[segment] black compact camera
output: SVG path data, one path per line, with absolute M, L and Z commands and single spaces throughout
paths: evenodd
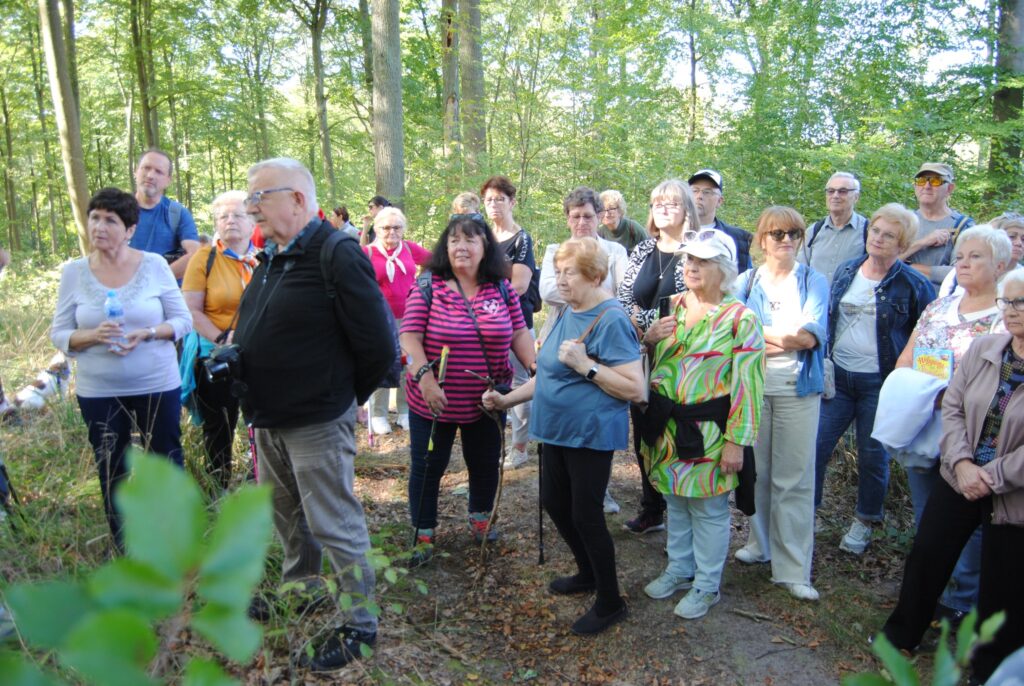
M 242 371 L 242 351 L 239 345 L 235 344 L 219 346 L 213 350 L 209 358 L 203 361 L 204 368 L 207 379 L 212 383 L 217 383 L 234 379 L 240 379 Z

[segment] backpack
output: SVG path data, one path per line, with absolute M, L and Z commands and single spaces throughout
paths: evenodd
M 432 303 L 433 290 L 432 283 L 432 274 L 429 269 L 425 269 L 416 277 L 416 287 L 420 292 L 425 302 L 429 313 Z M 507 307 L 509 307 L 511 298 L 507 285 L 507 280 L 501 280 L 496 285 Z
M 529 285 L 526 291 L 520 300 L 530 307 L 531 312 L 538 312 L 542 304 L 541 298 L 539 294 L 540 269 L 534 266 Z M 520 230 L 516 238 L 514 245 L 514 250 L 517 254 L 522 248 L 523 241 L 525 241 L 525 231 Z
M 340 313 L 340 302 L 337 297 L 337 293 L 332 277 L 332 261 L 335 248 L 342 240 L 355 240 L 342 231 L 331 229 L 327 238 L 322 245 L 320 253 L 320 259 L 321 273 L 324 280 L 326 292 L 339 322 L 343 319 Z M 378 383 L 378 388 L 396 388 L 400 386 L 402 370 L 402 355 L 396 323 L 390 308 L 386 304 L 384 308 L 393 339 L 395 354 L 393 365 Z

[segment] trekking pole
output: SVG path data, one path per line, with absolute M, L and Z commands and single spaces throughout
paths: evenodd
M 482 537 L 481 546 L 481 565 L 484 561 L 488 535 L 497 519 L 503 489 L 504 473 L 504 463 L 502 458 L 505 451 L 505 443 L 503 414 L 499 411 L 490 411 L 479 404 L 481 411 L 496 423 L 499 433 L 499 460 L 498 464 L 499 478 L 495 500 Z M 495 390 L 495 381 L 489 376 L 483 376 L 472 370 L 466 369 L 467 373 L 486 383 L 488 390 Z
M 543 565 L 545 561 L 544 556 L 543 521 L 543 443 L 537 443 L 538 465 L 538 534 L 539 548 L 538 565 Z
M 434 439 L 438 418 L 438 414 L 432 411 L 433 418 L 428 439 L 427 452 L 424 458 L 424 473 L 420 488 L 415 516 L 418 518 L 421 514 L 429 463 L 429 458 L 434 448 Z M 443 388 L 446 374 L 448 358 L 450 351 L 449 346 L 443 345 L 440 357 L 437 361 L 437 379 L 439 387 Z M 412 546 L 415 547 L 419 529 L 418 525 L 414 523 L 412 537 Z

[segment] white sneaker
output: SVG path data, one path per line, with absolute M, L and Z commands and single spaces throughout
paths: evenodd
M 851 553 L 855 555 L 862 555 L 871 541 L 872 533 L 872 528 L 855 517 L 852 522 L 848 531 L 843 537 L 839 547 L 840 549 Z
M 372 417 L 370 421 L 373 435 L 383 435 L 391 433 L 392 428 L 387 418 L 381 417 Z
M 800 600 L 815 601 L 819 600 L 819 593 L 809 584 L 785 583 L 778 584 L 786 589 L 793 597 Z
M 518 449 L 514 446 L 511 446 L 505 456 L 503 463 L 505 469 L 517 469 L 527 463 L 529 459 L 529 456 L 525 448 L 523 449 Z
M 409 416 L 407 412 L 403 414 L 399 414 L 397 418 L 396 423 L 402 430 L 407 431 L 409 430 Z
M 769 559 L 755 556 L 748 548 L 744 547 L 737 550 L 734 554 L 734 558 L 738 561 L 742 563 L 751 565 L 761 563 L 769 562 Z
M 620 512 L 620 506 L 613 498 L 607 488 L 603 500 L 603 511 L 607 514 L 616 514 Z
M 721 596 L 719 592 L 708 592 L 702 591 L 696 588 L 692 588 L 679 602 L 674 609 L 674 614 L 685 619 L 696 619 L 705 616 L 711 607 L 720 602 Z
M 669 597 L 679 590 L 687 590 L 692 588 L 693 581 L 693 577 L 679 577 L 665 570 L 661 575 L 645 586 L 644 591 L 648 596 L 654 599 L 663 599 Z

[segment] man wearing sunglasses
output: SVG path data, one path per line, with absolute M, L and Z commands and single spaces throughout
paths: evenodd
M 826 277 L 830 287 L 836 270 L 840 264 L 865 254 L 866 235 L 868 222 L 867 218 L 855 212 L 855 207 L 860 195 L 861 183 L 851 172 L 838 171 L 831 176 L 824 189 L 828 215 L 811 226 L 797 253 L 796 259 Z
M 722 175 L 713 169 L 700 169 L 687 180 L 693 194 L 702 229 L 715 229 L 726 233 L 733 239 L 736 249 L 737 272 L 742 273 L 753 266 L 750 252 L 751 234 L 741 228 L 727 224 L 717 217 L 717 209 L 724 203 Z
M 959 232 L 974 225 L 974 219 L 949 208 L 948 201 L 955 188 L 953 169 L 947 163 L 923 163 L 913 181 L 919 207 L 916 212 L 919 222 L 917 237 L 908 249 L 900 255 L 901 259 L 928 278 L 937 288 L 951 269 L 951 260 L 954 243 Z

